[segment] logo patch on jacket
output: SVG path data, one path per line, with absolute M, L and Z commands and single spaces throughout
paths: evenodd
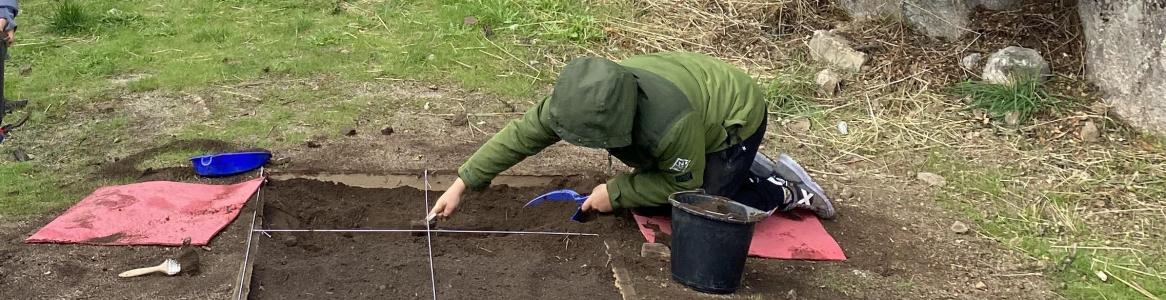
M 690 166 L 690 160 L 687 159 L 677 158 L 673 164 L 670 168 L 670 170 L 677 172 L 687 172 Z

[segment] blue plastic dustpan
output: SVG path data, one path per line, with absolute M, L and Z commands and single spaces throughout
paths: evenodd
M 236 152 L 212 154 L 192 157 L 191 162 L 194 170 L 199 176 L 214 177 L 228 176 L 247 172 L 256 169 L 264 165 L 272 156 L 270 152 L 264 151 L 251 151 L 249 152 Z

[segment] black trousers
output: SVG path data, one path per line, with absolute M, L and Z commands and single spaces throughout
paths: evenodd
M 770 210 L 782 204 L 784 197 L 784 190 L 751 173 L 750 168 L 762 142 L 767 128 L 767 117 L 765 117 L 756 132 L 742 141 L 733 143 L 734 135 L 730 134 L 729 140 L 725 142 L 732 145 L 723 150 L 707 154 L 702 187 L 708 194 L 726 197 L 740 203 L 765 211 Z M 636 213 L 643 215 L 670 215 L 671 207 L 666 205 L 661 207 L 637 208 Z
M 765 211 L 770 210 L 782 204 L 784 197 L 784 192 L 781 188 L 769 183 L 765 179 L 754 175 L 750 172 L 750 168 L 762 142 L 767 128 L 767 117 L 765 117 L 756 132 L 744 140 L 720 151 L 707 154 L 702 188 L 709 194 L 726 197 L 740 203 Z

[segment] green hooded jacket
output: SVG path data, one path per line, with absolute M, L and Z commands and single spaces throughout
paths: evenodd
M 522 118 L 511 122 L 482 146 L 459 170 L 459 176 L 470 188 L 486 187 L 495 176 L 526 158 L 561 140 L 580 146 L 606 149 L 614 156 L 635 169 L 634 173 L 617 175 L 607 183 L 613 208 L 622 208 L 665 205 L 671 193 L 702 187 L 706 154 L 719 151 L 748 137 L 756 131 L 765 114 L 764 92 L 751 77 L 736 67 L 706 55 L 693 53 L 658 53 L 632 57 L 618 63 L 600 58 L 582 58 L 571 61 L 562 71 L 552 94 L 526 112 Z

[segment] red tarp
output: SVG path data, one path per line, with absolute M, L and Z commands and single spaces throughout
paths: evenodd
M 842 249 L 812 213 L 802 211 L 796 219 L 779 213 L 769 217 L 755 225 L 753 238 L 748 255 L 765 258 L 804 260 L 828 260 L 841 261 L 846 259 Z M 648 242 L 655 242 L 654 231 L 647 226 L 651 224 L 667 234 L 671 234 L 670 218 L 665 216 L 651 217 L 635 215 L 635 219 L 641 232 Z
M 211 185 L 158 181 L 100 188 L 82 200 L 27 239 L 27 243 L 77 243 L 99 245 L 181 245 L 184 238 L 190 238 L 193 245 L 206 245 L 210 239 L 236 218 L 244 204 L 264 181 L 263 177 L 232 185 Z

